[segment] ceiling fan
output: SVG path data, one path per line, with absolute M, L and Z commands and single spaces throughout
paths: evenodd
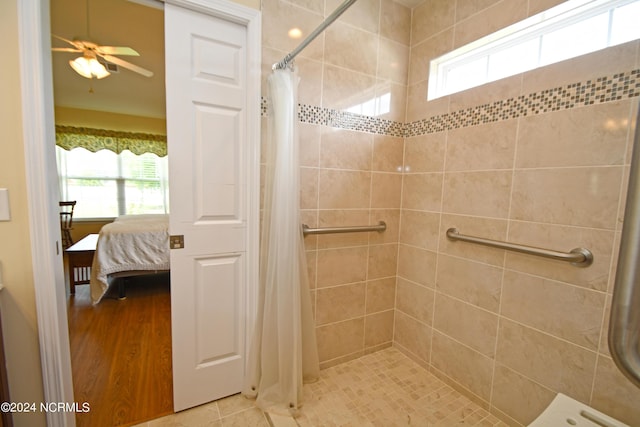
M 70 66 L 79 74 L 87 78 L 95 78 L 100 79 L 109 76 L 110 74 L 103 64 L 98 61 L 100 57 L 105 61 L 119 66 L 147 77 L 153 76 L 153 72 L 121 59 L 113 55 L 139 56 L 138 52 L 129 47 L 102 46 L 92 42 L 84 40 L 71 40 L 55 35 L 52 36 L 67 43 L 74 47 L 56 48 L 51 49 L 55 52 L 77 52 L 83 54 L 77 58 L 69 61 Z

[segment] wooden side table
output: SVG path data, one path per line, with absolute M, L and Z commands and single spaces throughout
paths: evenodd
M 70 285 L 70 293 L 75 295 L 75 286 L 82 284 L 89 284 L 91 275 L 91 268 L 99 234 L 90 234 L 85 237 L 65 250 L 68 256 L 69 281 Z

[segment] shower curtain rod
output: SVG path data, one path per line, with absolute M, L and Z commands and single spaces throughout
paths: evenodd
M 308 36 L 300 43 L 301 44 L 288 54 L 280 61 L 273 64 L 272 68 L 273 70 L 286 68 L 295 57 L 309 44 L 343 13 L 358 0 L 346 0 L 330 15 Z

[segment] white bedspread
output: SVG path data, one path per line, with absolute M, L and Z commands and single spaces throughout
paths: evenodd
M 103 226 L 99 234 L 91 272 L 90 285 L 92 301 L 95 305 L 102 299 L 109 286 L 108 275 L 120 272 L 141 270 L 148 271 L 169 270 L 169 235 L 168 231 L 169 215 L 126 215 L 118 217 L 113 223 Z

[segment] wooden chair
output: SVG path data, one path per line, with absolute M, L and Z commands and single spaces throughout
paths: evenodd
M 60 211 L 60 217 L 62 237 L 62 243 L 63 249 L 67 249 L 74 243 L 71 234 L 73 219 L 73 214 L 76 203 L 76 201 L 59 201 Z

